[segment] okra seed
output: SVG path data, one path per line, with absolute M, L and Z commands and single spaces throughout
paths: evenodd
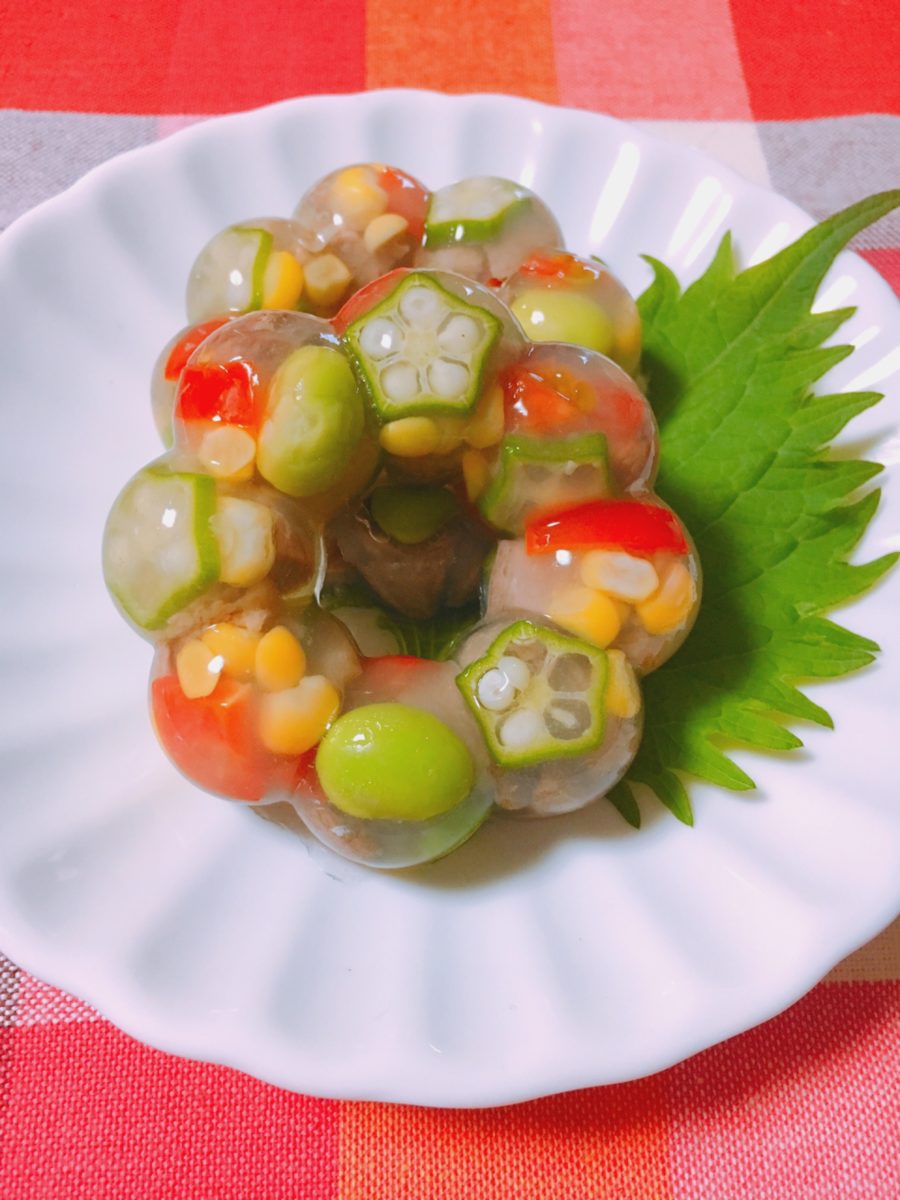
M 442 358 L 432 363 L 428 371 L 429 385 L 435 394 L 443 398 L 448 398 L 457 396 L 464 392 L 468 385 L 469 377 L 468 369 L 464 365 Z
M 501 712 L 509 708 L 515 699 L 516 689 L 513 683 L 504 671 L 498 668 L 491 668 L 478 681 L 477 690 L 478 701 L 482 706 L 490 711 Z
M 442 350 L 451 355 L 462 356 L 472 353 L 480 341 L 483 329 L 475 319 L 467 315 L 457 313 L 449 316 L 443 323 L 438 333 L 438 342 Z
M 541 718 L 533 709 L 518 709 L 509 715 L 498 728 L 497 735 L 501 745 L 511 749 L 524 749 L 532 745 L 542 737 L 543 732 Z
M 415 398 L 419 390 L 418 373 L 410 363 L 404 362 L 398 362 L 392 364 L 385 369 L 381 376 L 381 386 L 386 396 L 390 399 L 397 402 L 409 402 Z
M 382 317 L 374 319 L 363 327 L 360 337 L 361 348 L 374 359 L 384 358 L 400 349 L 402 337 L 400 330 L 392 321 Z
M 496 666 L 517 690 L 522 691 L 527 687 L 531 679 L 531 673 L 523 660 L 509 655 L 503 655 Z
M 446 305 L 438 295 L 429 287 L 412 287 L 402 296 L 399 305 L 399 312 L 414 329 L 434 329 L 446 311 Z

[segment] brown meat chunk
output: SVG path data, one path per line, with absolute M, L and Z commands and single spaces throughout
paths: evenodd
M 345 562 L 356 568 L 373 590 L 389 605 L 413 619 L 428 619 L 442 607 L 459 607 L 472 598 L 480 585 L 483 561 L 491 545 L 488 534 L 463 516 L 453 519 L 431 538 L 414 545 L 404 545 L 396 542 L 381 531 L 371 520 L 366 510 L 360 509 L 355 514 L 345 513 L 333 522 L 330 531 Z

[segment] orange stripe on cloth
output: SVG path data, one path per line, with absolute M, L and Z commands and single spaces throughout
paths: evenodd
M 659 1076 L 634 1083 L 571 1093 L 513 1107 L 485 1110 L 437 1110 L 388 1105 L 343 1103 L 340 1110 L 339 1193 L 341 1200 L 584 1200 L 588 1197 L 609 1200 L 671 1200 L 673 1193 L 669 1164 L 669 1124 Z
M 728 0 L 631 0 L 615 3 L 599 3 L 595 0 L 553 0 L 552 15 L 561 103 L 606 112 L 626 118 L 714 120 L 737 120 L 751 118 L 749 95 L 743 73 Z
M 515 5 L 491 4 L 478 0 L 434 0 L 426 6 L 416 0 L 367 0 L 366 73 L 367 87 L 417 87 L 457 93 L 475 91 L 519 94 L 551 103 L 558 99 L 550 17 L 550 0 L 519 0 Z

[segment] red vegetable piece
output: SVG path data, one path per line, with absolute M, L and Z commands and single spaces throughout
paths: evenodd
M 204 364 L 186 368 L 183 373 L 176 403 L 175 418 L 182 421 L 202 420 L 254 429 L 259 419 L 258 389 L 259 381 L 254 365 L 246 360 L 237 360 L 222 364 Z
M 620 439 L 631 440 L 642 430 L 645 422 L 645 406 L 641 398 L 633 389 L 610 384 L 599 393 L 588 380 L 578 378 L 565 368 L 542 367 L 538 369 L 520 365 L 507 370 L 502 379 L 505 403 L 507 431 L 540 435 L 567 434 L 603 431 L 613 444 Z
M 194 326 L 186 331 L 171 350 L 164 369 L 164 376 L 166 380 L 175 381 L 179 378 L 191 355 L 204 339 L 229 321 L 230 317 L 219 317 Z
M 407 220 L 410 234 L 416 240 L 421 239 L 424 231 L 425 217 L 428 201 L 427 194 L 418 181 L 403 172 L 391 167 L 385 167 L 379 178 L 380 185 L 388 197 L 387 211 L 397 214 Z
M 526 552 L 530 555 L 551 553 L 557 550 L 577 550 L 593 548 L 614 548 L 637 554 L 647 555 L 659 552 L 686 554 L 689 548 L 683 529 L 677 517 L 668 509 L 657 504 L 634 500 L 621 499 L 595 501 L 553 514 L 543 515 L 528 524 L 525 532 Z
M 520 268 L 521 273 L 540 276 L 548 282 L 589 283 L 600 277 L 600 271 L 571 253 L 560 251 L 555 253 L 544 254 L 536 253 L 527 258 Z
M 154 726 L 161 744 L 176 766 L 192 781 L 212 792 L 243 801 L 258 801 L 272 788 L 275 777 L 273 766 L 280 761 L 265 749 L 256 737 L 254 695 L 251 686 L 222 677 L 210 696 L 196 699 L 186 697 L 175 674 L 155 678 L 151 685 L 151 709 Z
M 551 381 L 543 374 L 523 366 L 515 366 L 506 371 L 502 377 L 507 429 L 513 432 L 524 432 L 536 434 L 550 434 L 571 432 L 584 425 L 584 410 L 575 403 L 571 395 L 566 395 L 561 389 L 559 379 Z
M 366 285 L 350 296 L 332 320 L 332 324 L 338 334 L 343 335 L 351 324 L 379 303 L 399 282 L 400 278 L 408 272 L 408 268 L 396 268 Z

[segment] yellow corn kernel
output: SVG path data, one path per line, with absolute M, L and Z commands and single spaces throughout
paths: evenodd
M 325 253 L 310 260 L 306 267 L 305 276 L 306 293 L 313 304 L 320 307 L 331 307 L 341 299 L 351 281 L 351 272 L 341 259 L 333 254 Z
M 264 745 L 274 753 L 292 755 L 304 753 L 318 743 L 340 709 L 340 693 L 328 679 L 320 675 L 304 677 L 295 687 L 262 696 L 259 732 Z
M 209 431 L 203 436 L 198 452 L 198 458 L 207 473 L 218 479 L 239 482 L 251 479 L 254 472 L 256 448 L 255 440 L 247 431 L 231 425 L 223 425 Z
M 264 271 L 262 290 L 263 294 L 263 308 L 295 310 L 303 292 L 304 278 L 303 267 L 293 254 L 286 251 L 274 251 L 270 255 Z
M 586 586 L 601 590 L 617 599 L 635 603 L 648 599 L 659 588 L 659 579 L 653 565 L 648 560 L 617 550 L 594 549 L 587 552 L 581 557 L 579 571 L 582 581 Z
M 219 581 L 233 586 L 246 587 L 259 582 L 268 574 L 275 562 L 274 521 L 271 510 L 258 502 L 228 496 L 219 498 L 216 514 L 211 521 L 219 543 L 220 561 Z
M 194 639 L 185 643 L 177 653 L 175 663 L 177 676 L 183 692 L 187 698 L 192 699 L 204 697 L 210 695 L 216 686 L 221 668 L 211 651 L 202 641 Z
M 373 171 L 366 165 L 346 168 L 336 177 L 332 186 L 332 204 L 348 226 L 359 231 L 364 230 L 371 221 L 385 211 L 388 201 L 388 195 L 379 185 Z
M 493 384 L 482 396 L 474 414 L 470 419 L 465 430 L 465 439 L 474 449 L 483 449 L 496 444 L 502 439 L 505 428 L 505 418 L 503 389 L 497 384 Z
M 201 639 L 214 657 L 221 659 L 223 672 L 230 677 L 245 681 L 254 677 L 256 649 L 261 637 L 259 633 L 229 622 L 221 622 L 210 627 L 203 633 Z
M 634 671 L 623 652 L 618 650 L 607 650 L 607 657 L 609 670 L 606 694 L 606 709 L 612 716 L 628 719 L 635 717 L 640 710 L 641 704 L 640 690 Z
M 561 589 L 554 594 L 550 607 L 549 616 L 559 625 L 603 648 L 612 643 L 621 629 L 622 615 L 620 606 L 611 598 L 599 591 L 585 587 L 573 585 Z
M 374 254 L 395 239 L 405 233 L 408 228 L 408 221 L 398 214 L 385 212 L 371 220 L 365 228 L 364 237 L 365 246 L 370 253 Z
M 470 502 L 474 502 L 482 492 L 487 485 L 489 477 L 489 468 L 488 461 L 484 455 L 477 450 L 467 450 L 462 456 L 461 465 L 467 497 Z
M 441 432 L 436 422 L 429 417 L 415 416 L 396 420 L 384 426 L 380 432 L 379 439 L 382 447 L 387 452 L 398 457 L 411 458 L 424 456 L 435 452 L 441 440 Z
M 636 606 L 635 610 L 646 631 L 652 635 L 662 635 L 672 632 L 686 621 L 696 599 L 696 589 L 689 570 L 683 562 L 674 561 L 662 579 L 660 588 L 648 599 Z
M 254 669 L 259 686 L 265 691 L 274 692 L 295 687 L 303 677 L 306 665 L 306 659 L 303 647 L 291 631 L 284 626 L 275 626 L 262 636 L 256 648 Z

